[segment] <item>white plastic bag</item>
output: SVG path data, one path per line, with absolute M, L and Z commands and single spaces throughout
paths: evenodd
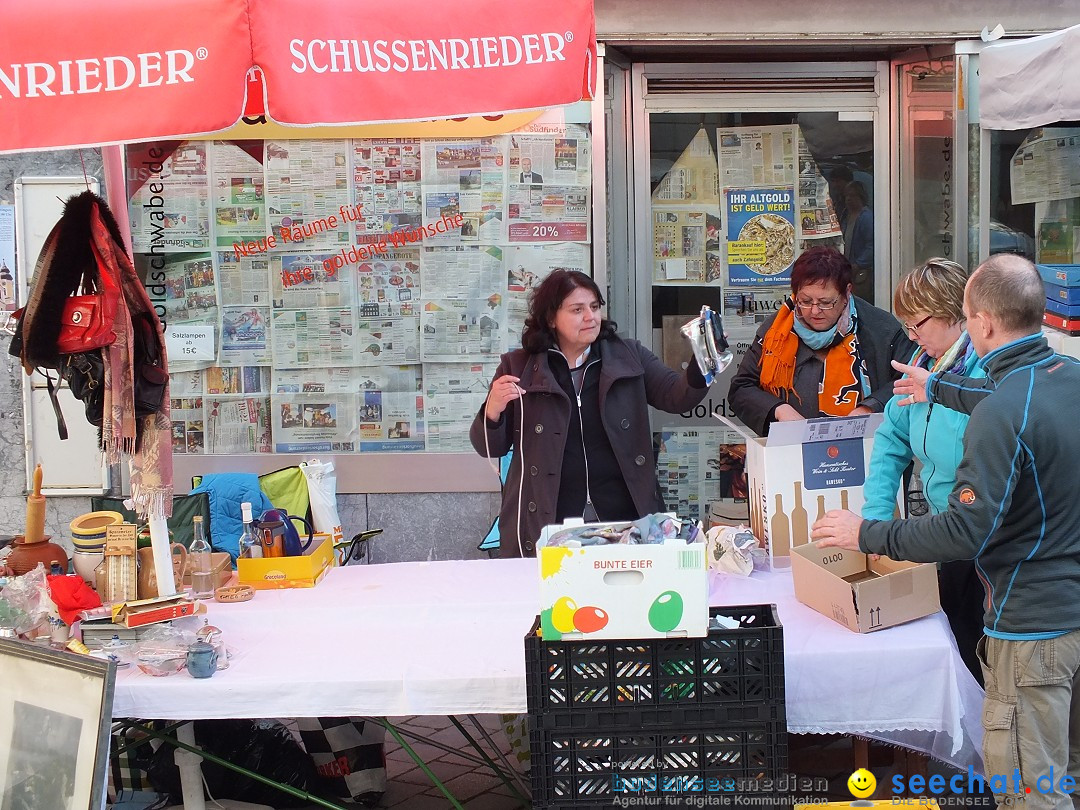
M 317 458 L 299 464 L 307 482 L 309 494 L 310 507 L 315 531 L 330 534 L 334 544 L 343 541 L 343 532 L 336 502 L 336 476 L 333 462 L 321 462 Z

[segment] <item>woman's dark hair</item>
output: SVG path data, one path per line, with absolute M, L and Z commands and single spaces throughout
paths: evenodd
M 838 250 L 832 247 L 815 247 L 804 251 L 796 260 L 791 272 L 791 290 L 796 295 L 803 286 L 820 282 L 833 283 L 842 294 L 846 294 L 852 279 L 852 268 L 848 259 Z
M 601 291 L 591 277 L 579 271 L 558 269 L 548 275 L 529 295 L 529 310 L 524 325 L 522 336 L 522 347 L 530 353 L 539 353 L 558 346 L 555 331 L 550 325 L 563 302 L 576 288 L 586 288 L 594 294 L 601 305 L 606 304 Z M 615 336 L 617 325 L 608 319 L 602 319 L 598 340 Z

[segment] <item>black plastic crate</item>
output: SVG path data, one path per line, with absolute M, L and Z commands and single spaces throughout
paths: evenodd
M 740 628 L 710 630 L 708 637 L 589 641 L 544 641 L 536 635 L 537 624 L 525 640 L 528 709 L 534 725 L 542 729 L 584 730 L 653 727 L 675 727 L 684 730 L 724 724 L 785 722 L 783 632 L 774 605 L 712 607 L 709 616 L 723 616 L 740 621 Z
M 531 728 L 533 808 L 551 810 L 614 806 L 619 799 L 640 800 L 644 797 L 661 806 L 707 806 L 701 802 L 711 797 L 713 804 L 732 803 L 736 796 L 754 796 L 759 806 L 783 807 L 791 793 L 778 793 L 788 770 L 786 728 L 779 722 L 689 732 L 671 729 L 574 732 L 560 733 Z

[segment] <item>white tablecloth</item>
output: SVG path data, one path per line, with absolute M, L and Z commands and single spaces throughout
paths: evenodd
M 333 569 L 316 588 L 258 592 L 251 602 L 235 604 L 208 603 L 209 621 L 220 628 L 234 654 L 230 668 L 205 681 L 183 674 L 158 679 L 129 668 L 117 674 L 113 716 L 172 719 L 367 715 L 388 716 L 525 712 L 526 698 L 523 640 L 539 609 L 535 560 L 476 560 L 351 566 Z M 714 577 L 711 601 L 715 604 L 776 603 L 785 631 L 788 727 L 793 732 L 857 733 L 913 747 L 960 766 L 979 761 L 981 691 L 960 660 L 942 614 L 869 635 L 857 635 L 795 601 L 788 572 L 756 574 L 752 578 Z

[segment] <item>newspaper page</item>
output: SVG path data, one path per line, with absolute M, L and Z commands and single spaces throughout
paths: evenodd
M 250 306 L 267 307 L 270 303 L 270 269 L 269 255 L 264 253 L 250 256 L 245 256 L 229 250 L 216 252 L 221 305 L 241 307 Z
M 528 311 L 528 295 L 555 269 L 574 270 L 590 275 L 591 263 L 589 246 L 583 243 L 564 243 L 511 245 L 506 248 L 504 254 L 507 279 L 507 332 L 506 352 L 520 347 L 522 330 Z
M 720 246 L 719 236 L 721 221 L 719 216 L 704 210 L 661 208 L 653 206 L 653 254 L 654 282 L 673 281 L 703 284 L 721 281 Z
M 348 142 L 340 140 L 266 140 L 265 151 L 267 213 L 270 226 L 279 248 L 284 251 L 336 251 L 352 242 L 352 228 L 347 214 L 352 208 L 349 200 L 348 155 Z
M 205 397 L 206 423 L 206 452 L 220 454 L 261 453 L 272 452 L 271 428 L 269 416 L 270 410 L 270 396 L 238 397 L 209 396 Z
M 281 309 L 341 308 L 355 306 L 354 284 L 356 275 L 347 268 L 336 268 L 329 261 L 329 253 L 301 254 L 282 253 L 270 255 L 270 277 L 273 308 Z
M 268 337 L 270 310 L 266 307 L 221 307 L 222 323 L 219 362 L 222 366 L 269 366 L 271 361 Z
M 720 191 L 727 189 L 766 186 L 792 186 L 796 183 L 797 139 L 798 125 L 722 128 L 717 129 L 717 139 L 719 150 Z
M 805 239 L 816 239 L 843 235 L 829 193 L 828 183 L 818 166 L 799 127 L 798 139 L 799 159 L 798 192 L 800 229 L 801 237 Z
M 653 248 L 653 281 L 658 284 L 720 284 L 723 275 L 720 242 L 721 219 L 717 160 L 706 131 L 703 126 L 683 151 L 652 194 Z
M 133 252 L 177 252 L 206 250 L 210 248 L 210 214 L 207 151 L 207 141 L 182 141 L 138 144 L 127 146 L 129 213 Z
M 357 294 L 360 318 L 390 317 L 419 314 L 418 306 L 421 293 L 420 249 L 392 249 L 373 261 L 362 262 L 355 268 L 344 268 L 341 272 L 355 272 L 358 280 Z
M 485 363 L 425 363 L 423 367 L 424 400 L 427 435 L 426 448 L 428 452 L 456 453 L 474 452 L 468 436 L 473 419 L 487 395 L 489 385 L 497 367 L 497 362 Z
M 355 345 L 355 309 L 332 309 L 290 310 L 273 311 L 271 323 L 271 343 L 274 368 L 356 366 Z
M 797 240 L 794 187 L 725 189 L 726 249 L 729 284 L 734 285 L 790 285 L 790 269 L 795 261 Z
M 1014 205 L 1080 197 L 1080 128 L 1038 128 L 1029 133 L 1013 155 L 1010 170 L 1012 201 Z
M 486 299 L 449 299 L 425 300 L 421 314 L 421 357 L 424 362 L 473 362 L 478 358 L 489 357 L 497 359 L 504 350 L 505 338 L 506 309 L 503 294 L 495 293 Z
M 205 452 L 205 441 L 203 399 L 201 392 L 190 392 L 180 396 L 170 396 L 172 439 L 172 449 L 174 454 L 196 454 Z
M 386 365 L 379 368 L 362 369 L 359 376 L 358 412 L 359 448 L 361 452 L 422 452 L 425 448 L 424 403 L 422 389 L 422 368 L 418 365 Z
M 1080 264 L 1080 197 L 1062 200 L 1052 200 L 1035 203 L 1034 220 L 1036 262 L 1048 264 Z
M 352 167 L 352 199 L 357 209 L 356 234 L 357 245 L 384 241 L 389 234 L 418 228 L 422 223 L 421 148 L 419 139 L 354 139 L 351 143 Z
M 354 393 L 359 389 L 361 370 L 349 367 L 329 367 L 325 368 L 272 369 L 273 394 L 345 394 Z
M 710 503 L 718 503 L 720 511 L 736 518 L 747 513 L 748 484 L 745 463 L 746 454 L 745 439 L 736 431 L 724 428 L 697 427 L 659 432 L 658 477 L 666 508 L 673 510 L 682 518 L 707 521 Z
M 268 237 L 268 226 L 266 216 L 265 183 L 262 161 L 263 151 L 261 141 L 230 142 L 214 141 L 211 148 L 212 198 L 215 226 L 215 246 L 221 249 L 230 248 L 234 243 L 257 242 Z
M 214 268 L 209 254 L 170 254 L 164 259 L 165 315 L 163 321 L 172 329 L 183 327 L 204 327 L 216 333 L 219 325 L 219 311 Z M 209 364 L 203 360 L 184 360 L 178 356 L 169 358 L 170 371 L 187 371 L 204 367 Z
M 455 298 L 485 298 L 505 290 L 505 272 L 503 268 L 503 248 L 495 246 L 458 245 L 454 246 L 425 247 L 421 254 L 421 283 L 424 299 Z
M 719 200 L 719 169 L 717 160 L 706 130 L 703 125 L 651 195 L 654 205 L 688 205 L 709 210 L 718 210 Z
M 507 206 L 509 242 L 587 242 L 590 238 L 590 204 L 592 161 L 590 133 L 585 126 L 551 121 L 533 123 L 509 136 L 509 180 Z
M 269 394 L 271 390 L 270 367 L 251 366 L 235 367 L 213 366 L 204 370 L 205 394 L 213 395 Z
M 271 399 L 271 409 L 275 452 L 301 453 L 306 452 L 355 452 L 357 431 L 357 394 L 328 394 L 274 394 Z
M 423 184 L 423 219 L 425 244 L 456 244 L 460 242 L 501 243 L 505 241 L 505 202 L 507 154 L 507 136 L 487 138 L 439 140 L 427 139 L 422 142 Z M 442 223 L 459 215 L 463 218 L 460 227 L 437 227 Z
M 401 365 L 420 362 L 419 315 L 416 316 L 392 316 L 370 319 L 362 317 L 358 319 L 356 335 L 356 349 L 357 365 L 364 366 L 387 365 Z

